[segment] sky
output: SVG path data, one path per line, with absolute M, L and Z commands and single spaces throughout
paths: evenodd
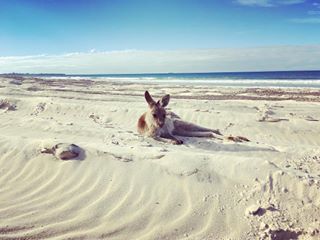
M 284 70 L 320 70 L 320 0 L 160 0 L 0 0 L 0 72 L 27 72 L 34 73 L 41 72 L 78 74 L 83 73 L 118 73 L 185 72 L 239 71 Z

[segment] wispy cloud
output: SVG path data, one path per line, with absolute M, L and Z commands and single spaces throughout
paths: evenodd
M 298 4 L 306 2 L 306 0 L 283 0 L 281 1 L 282 0 L 278 1 L 277 0 L 278 4 L 287 5 L 289 5 Z
M 320 17 L 309 17 L 307 18 L 298 18 L 290 19 L 291 22 L 302 24 L 320 24 Z
M 273 6 L 270 2 L 269 0 L 237 0 L 236 2 L 241 5 L 250 6 L 254 6 L 269 7 Z
M 320 8 L 320 3 L 316 2 L 315 1 L 312 5 L 318 8 Z
M 305 17 L 302 17 L 289 19 L 289 21 L 293 23 L 304 24 L 320 24 L 320 17 L 316 16 L 319 15 L 320 15 L 320 3 L 316 2 L 311 3 L 313 4 L 309 4 L 315 9 L 307 11 Z
M 308 14 L 311 15 L 316 15 L 320 14 L 320 3 L 316 2 L 313 2 L 312 5 L 314 8 L 314 10 L 312 10 L 308 11 Z
M 310 10 L 309 12 L 308 10 L 308 15 L 320 15 L 320 10 Z
M 195 50 L 161 51 L 125 50 L 121 51 L 101 52 L 70 53 L 58 55 L 15 56 L 6 56 L 0 57 L 0 72 L 4 73 L 9 72 L 21 72 L 38 73 L 42 72 L 51 73 L 64 73 L 77 74 L 86 73 L 90 74 L 101 73 L 140 73 L 163 72 L 199 72 L 222 71 L 247 71 L 270 70 L 283 70 L 320 69 L 320 45 L 314 46 L 283 46 L 235 49 L 217 49 Z
M 307 0 L 236 0 L 237 3 L 241 5 L 250 6 L 270 7 L 272 7 L 282 5 L 291 5 L 303 3 Z

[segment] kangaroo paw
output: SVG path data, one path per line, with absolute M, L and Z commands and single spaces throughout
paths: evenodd
M 178 140 L 172 140 L 172 144 L 176 145 L 180 145 L 183 144 L 183 141 L 181 140 L 176 139 Z
M 228 140 L 236 142 L 249 142 L 250 140 L 244 137 L 240 136 L 233 136 L 229 135 L 231 136 L 227 137 Z
M 240 140 L 236 137 L 230 135 L 230 136 L 227 137 L 227 140 L 235 142 L 240 142 Z
M 217 130 L 212 130 L 212 132 L 218 135 L 221 135 L 222 137 L 222 134 L 219 129 L 215 129 Z
M 242 141 L 246 142 L 250 142 L 250 140 L 248 138 L 240 136 L 238 136 L 236 137 Z

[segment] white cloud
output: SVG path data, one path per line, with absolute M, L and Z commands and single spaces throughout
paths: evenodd
M 298 18 L 290 19 L 291 22 L 305 24 L 320 24 L 320 17 L 310 17 L 308 18 Z
M 316 7 L 316 8 L 320 8 L 320 3 L 316 2 L 315 1 L 312 5 Z
M 320 10 L 310 10 L 309 12 L 308 10 L 308 15 L 320 15 Z
M 282 5 L 288 5 L 299 4 L 304 2 L 307 0 L 236 0 L 237 3 L 242 5 L 249 6 L 253 6 L 268 7 L 272 7 Z
M 269 0 L 237 0 L 236 2 L 242 5 L 249 6 L 257 6 L 268 7 L 273 6 L 270 2 Z
M 317 9 L 320 9 L 320 3 L 315 2 L 311 4 L 313 5 L 311 6 L 315 7 L 315 10 L 311 10 L 307 11 L 307 14 L 312 17 L 308 17 L 296 18 L 290 19 L 288 20 L 295 23 L 306 24 L 319 24 L 320 22 L 320 17 L 316 16 L 319 15 L 320 15 L 320 11 Z
M 168 51 L 154 51 L 132 50 L 87 53 L 72 53 L 56 55 L 16 56 L 6 56 L 0 57 L 0 73 L 16 72 L 41 73 L 97 74 L 98 73 L 138 73 L 183 72 L 200 72 L 223 71 L 248 71 L 271 70 L 297 70 L 320 69 L 320 45 L 313 46 L 283 46 L 250 48 L 228 49 L 186 50 Z
M 278 0 L 280 1 L 275 1 L 277 4 L 288 5 L 300 4 L 306 2 L 306 0 Z

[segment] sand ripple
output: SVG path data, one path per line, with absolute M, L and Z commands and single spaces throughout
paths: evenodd
M 26 79 L 14 90 L 5 80 L 0 79 L 5 88 L 0 88 L 0 99 L 8 99 L 17 106 L 15 111 L 0 111 L 0 239 L 181 239 L 265 239 L 269 237 L 294 235 L 308 239 L 317 238 L 318 217 L 320 213 L 319 138 L 320 124 L 315 120 L 320 119 L 318 91 L 297 91 L 249 89 L 209 89 L 203 86 L 183 87 L 179 86 L 100 83 L 90 81 L 72 82 L 45 81 L 37 79 Z M 222 130 L 225 135 L 238 135 L 248 137 L 252 142 L 240 144 L 212 139 L 183 139 L 185 144 L 180 146 L 168 145 L 136 134 L 136 120 L 147 108 L 142 96 L 144 89 L 150 87 L 157 97 L 167 91 L 173 94 L 170 107 L 182 118 L 200 125 Z M 39 150 L 60 142 L 74 143 L 84 148 L 86 153 L 83 160 L 61 161 L 48 154 L 41 154 Z M 245 212 L 251 208 L 260 210 L 259 215 Z M 295 96 L 289 101 L 279 101 L 290 98 L 290 93 Z M 292 102 L 298 98 L 303 102 Z M 270 96 L 273 101 L 266 101 Z

